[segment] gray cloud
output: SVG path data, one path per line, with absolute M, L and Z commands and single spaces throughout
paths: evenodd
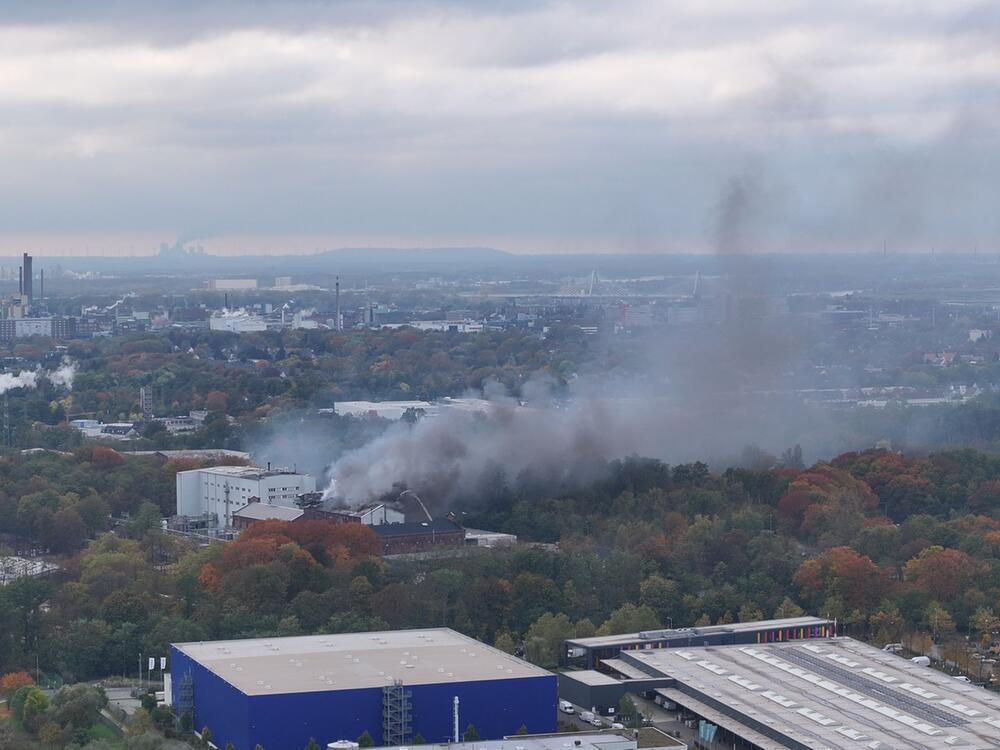
M 517 250 L 703 250 L 734 241 L 761 250 L 857 250 L 880 246 L 883 239 L 921 251 L 932 245 L 989 248 L 1000 226 L 995 210 L 1000 104 L 999 12 L 994 4 L 960 1 L 938 4 L 672 2 L 489 3 L 430 0 L 415 2 L 156 2 L 140 4 L 99 0 L 93 3 L 3 3 L 0 11 L 0 219 L 10 235 L 102 235 L 178 232 L 195 226 L 216 237 L 310 235 L 335 246 L 342 237 L 395 239 L 404 244 L 489 241 Z M 738 207 L 738 237 L 720 237 L 719 210 Z

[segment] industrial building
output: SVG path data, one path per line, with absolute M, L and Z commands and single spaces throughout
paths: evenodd
M 645 694 L 686 719 L 698 722 L 700 735 L 709 745 L 757 750 L 926 750 L 936 749 L 994 750 L 1000 746 L 1000 696 L 948 675 L 849 638 L 837 637 L 743 645 L 700 646 L 621 652 L 618 658 L 605 663 L 617 676 L 587 670 L 576 681 L 572 672 L 560 676 L 560 698 L 582 705 L 616 705 L 624 691 Z
M 498 739 L 515 734 L 523 724 L 530 733 L 548 733 L 556 730 L 557 690 L 555 675 L 451 630 L 442 628 L 417 630 L 173 644 L 170 650 L 169 699 L 178 715 L 190 714 L 195 729 L 208 727 L 218 748 L 231 742 L 237 750 L 252 750 L 258 744 L 270 749 L 301 748 L 313 737 L 322 745 L 342 739 L 354 740 L 367 731 L 378 745 L 406 746 L 418 733 L 431 743 L 453 740 L 456 720 L 463 731 L 472 723 L 483 740 Z
M 418 522 L 381 524 L 372 526 L 372 530 L 379 536 L 382 546 L 382 555 L 388 555 L 421 552 L 443 547 L 457 547 L 465 545 L 465 530 L 457 523 L 449 519 L 433 519 L 428 521 Z
M 257 279 L 237 278 L 220 278 L 218 279 L 212 279 L 207 282 L 207 287 L 212 290 L 223 291 L 238 291 L 255 290 L 259 287 Z
M 603 660 L 616 658 L 622 650 L 643 650 L 695 646 L 765 643 L 779 641 L 836 636 L 834 620 L 806 616 L 701 627 L 664 629 L 627 634 L 573 639 L 565 641 L 562 657 L 562 666 L 583 669 L 600 669 Z
M 332 520 L 348 523 L 360 523 L 370 526 L 403 523 L 406 515 L 398 509 L 389 506 L 383 503 L 373 503 L 354 509 L 343 508 L 323 509 L 323 513 Z
M 293 522 L 303 519 L 305 513 L 304 509 L 264 504 L 257 502 L 253 502 L 248 505 L 232 513 L 232 528 L 241 531 L 260 521 L 273 520 L 285 522 Z
M 225 310 L 212 314 L 209 320 L 209 330 L 236 333 L 262 332 L 267 330 L 267 321 L 261 316 L 249 313 L 243 310 Z
M 316 481 L 313 476 L 286 469 L 265 469 L 243 466 L 218 466 L 179 472 L 176 476 L 176 507 L 178 516 L 198 517 L 208 515 L 214 517 L 218 528 L 233 527 L 233 513 L 255 501 L 267 506 L 280 506 L 294 508 L 299 495 L 316 491 Z

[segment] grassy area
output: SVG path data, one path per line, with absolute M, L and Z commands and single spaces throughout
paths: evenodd
M 644 727 L 639 730 L 638 744 L 638 748 L 669 747 L 683 744 L 675 738 L 654 727 Z
M 109 726 L 103 723 L 99 723 L 91 727 L 88 733 L 92 740 L 103 740 L 117 747 L 124 747 L 123 742 L 121 737 Z

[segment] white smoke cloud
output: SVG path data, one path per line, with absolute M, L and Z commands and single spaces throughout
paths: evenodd
M 47 377 L 53 385 L 66 388 L 68 390 L 72 389 L 77 367 L 73 361 L 68 359 L 64 359 L 61 365 L 55 370 L 46 373 Z
M 68 359 L 64 359 L 60 366 L 54 370 L 48 371 L 40 369 L 36 370 L 23 370 L 17 374 L 11 373 L 0 373 L 0 396 L 16 388 L 33 389 L 37 387 L 39 377 L 46 377 L 53 385 L 71 390 L 76 370 L 76 364 Z
M 35 388 L 37 383 L 37 373 L 34 371 L 26 370 L 17 374 L 7 373 L 0 373 L 0 395 L 4 394 L 11 390 L 18 388 Z

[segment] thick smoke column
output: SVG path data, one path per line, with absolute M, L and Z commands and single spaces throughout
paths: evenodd
M 730 466 L 750 442 L 776 452 L 800 442 L 807 453 L 828 453 L 842 446 L 816 444 L 816 416 L 800 411 L 798 418 L 789 418 L 786 412 L 721 402 L 714 406 L 699 403 L 691 409 L 673 399 L 639 396 L 621 399 L 583 398 L 564 405 L 549 403 L 520 408 L 501 401 L 486 415 L 454 410 L 413 423 L 398 422 L 372 441 L 345 454 L 328 469 L 332 480 L 324 496 L 331 501 L 353 506 L 379 498 L 405 484 L 437 509 L 453 501 L 475 504 L 487 481 L 501 469 L 509 482 L 523 475 L 552 487 L 586 483 L 604 474 L 607 461 L 635 454 L 660 458 L 674 464 L 698 460 L 715 460 Z

